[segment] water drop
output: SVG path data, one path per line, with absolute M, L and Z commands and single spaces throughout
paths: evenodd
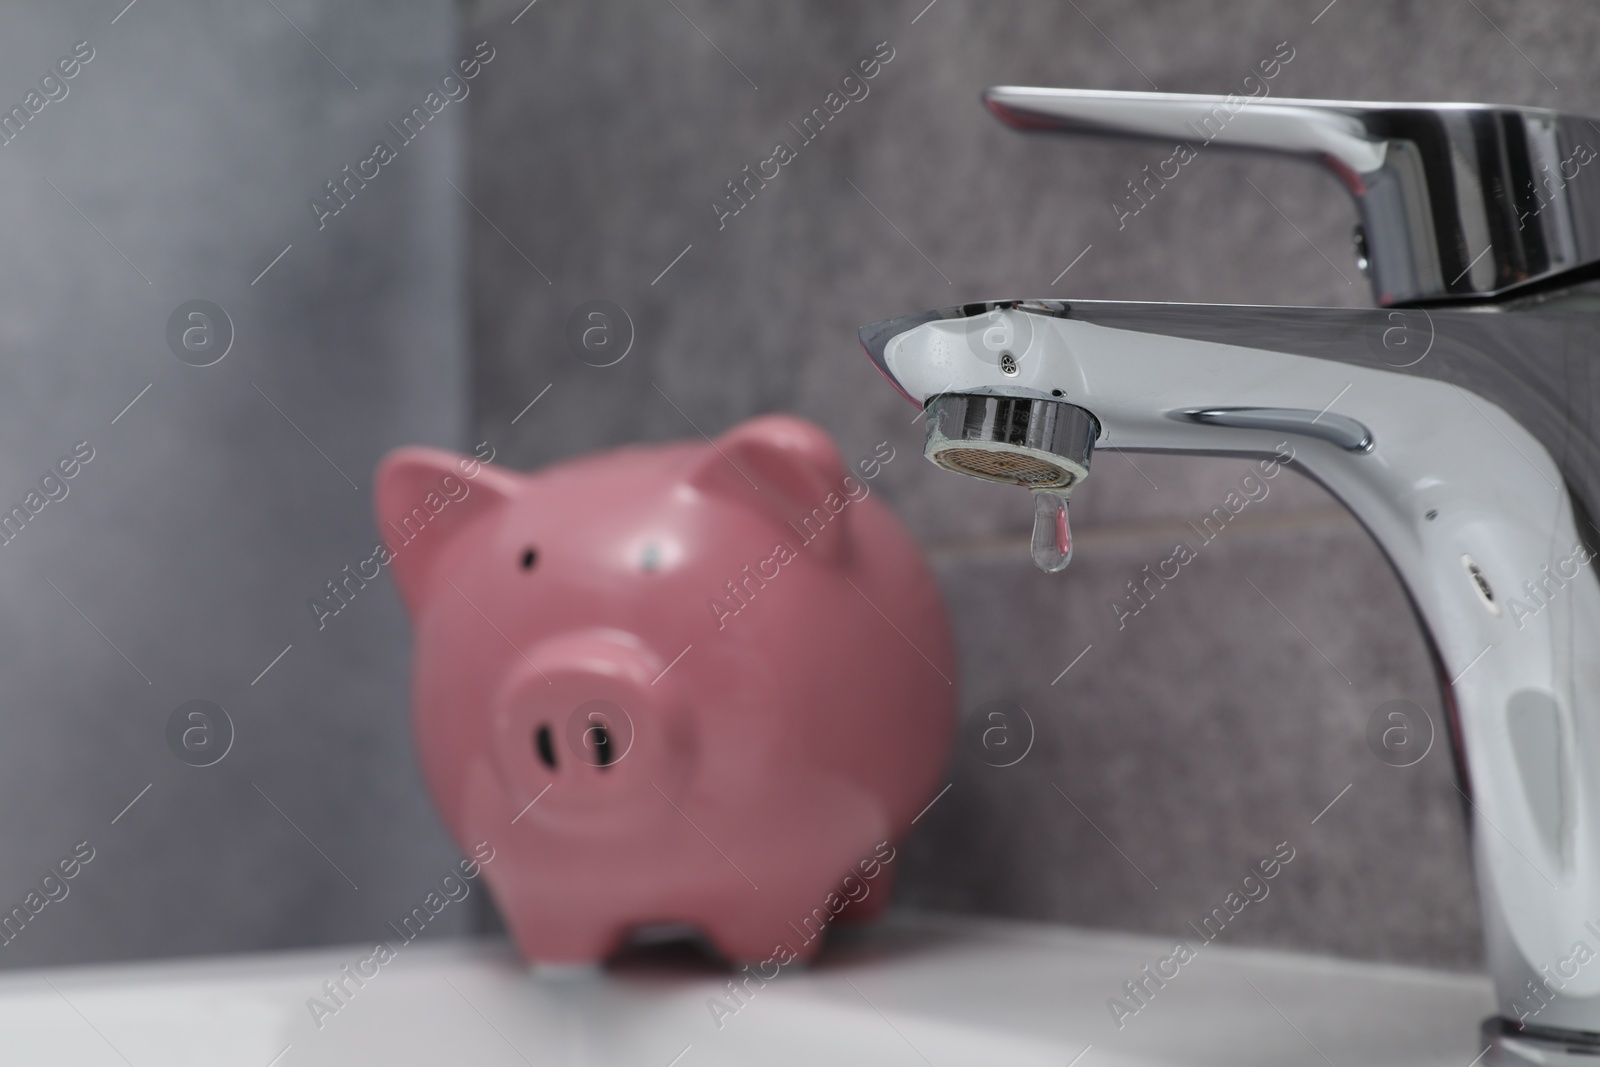
M 1068 497 L 1051 491 L 1039 490 L 1034 492 L 1035 514 L 1031 545 L 1031 555 L 1036 566 L 1045 573 L 1057 573 L 1065 569 L 1070 562 L 1072 554 L 1072 540 L 1068 516 Z

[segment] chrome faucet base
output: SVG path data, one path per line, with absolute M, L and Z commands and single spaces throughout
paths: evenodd
M 1531 1027 L 1519 1030 L 1517 1024 L 1500 1017 L 1492 1017 L 1484 1020 L 1482 1034 L 1487 1050 L 1481 1062 L 1488 1067 L 1593 1067 L 1600 1062 L 1600 1033 L 1579 1031 L 1541 1030 Z

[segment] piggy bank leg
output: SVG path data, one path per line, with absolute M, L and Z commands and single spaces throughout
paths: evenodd
M 717 951 L 737 966 L 749 965 L 753 967 L 764 964 L 769 972 L 775 964 L 786 970 L 808 963 L 816 954 L 822 943 L 821 932 L 804 927 L 798 929 L 778 917 L 766 915 L 752 917 L 747 915 L 737 916 L 719 915 L 707 919 L 700 924 Z
M 886 865 L 880 867 L 874 877 L 868 880 L 854 873 L 853 878 L 840 892 L 848 896 L 849 891 L 857 895 L 840 913 L 838 921 L 848 923 L 864 923 L 880 918 L 890 903 L 894 878 L 894 869 Z M 862 894 L 860 888 L 851 888 L 858 885 L 866 887 L 866 894 Z
M 542 904 L 536 907 L 506 908 L 508 925 L 519 954 L 537 973 L 555 976 L 562 973 L 581 974 L 583 968 L 597 968 L 623 945 L 629 929 L 625 923 L 597 921 L 590 917 L 581 917 L 572 910 Z

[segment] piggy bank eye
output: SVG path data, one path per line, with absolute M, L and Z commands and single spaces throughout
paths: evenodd
M 531 571 L 534 567 L 537 561 L 537 552 L 533 547 L 527 547 L 522 555 L 520 561 L 522 569 L 526 571 Z

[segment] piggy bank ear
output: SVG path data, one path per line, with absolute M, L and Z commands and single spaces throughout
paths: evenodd
M 429 577 L 442 551 L 474 520 L 504 507 L 516 493 L 516 476 L 470 457 L 432 448 L 408 447 L 390 452 L 380 464 L 375 481 L 375 511 L 380 533 L 392 556 L 390 569 L 409 613 L 415 617 L 428 595 Z
M 768 515 L 829 563 L 842 564 L 848 551 L 848 497 L 843 463 L 835 445 L 825 432 L 810 422 L 790 416 L 769 414 L 737 425 L 716 439 L 715 448 L 698 461 L 688 481 L 704 493 L 736 499 Z

